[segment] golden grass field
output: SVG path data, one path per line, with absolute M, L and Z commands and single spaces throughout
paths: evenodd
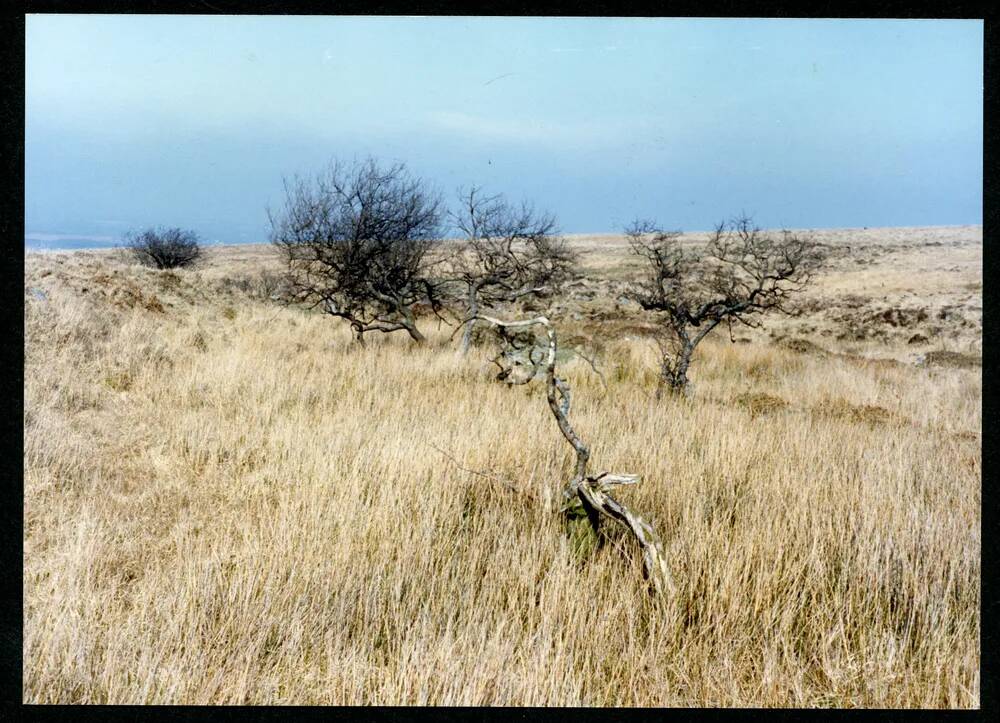
M 655 402 L 656 350 L 643 335 L 645 317 L 617 295 L 631 268 L 621 237 L 574 237 L 591 279 L 546 306 L 564 340 L 596 346 L 607 386 L 579 359 L 561 366 L 574 391 L 573 425 L 592 449 L 592 469 L 642 474 L 642 483 L 619 494 L 662 535 L 677 591 L 662 600 L 647 595 L 634 542 L 617 530 L 587 559 L 574 554 L 555 506 L 573 457 L 546 407 L 541 381 L 510 389 L 495 383 L 485 348 L 460 358 L 446 328 L 424 320 L 429 346 L 415 349 L 405 334 L 374 338 L 364 350 L 351 346 L 349 330 L 330 317 L 278 305 L 258 288 L 261 270 L 280 268 L 267 246 L 212 248 L 200 268 L 162 273 L 127 264 L 113 251 L 25 254 L 23 698 L 30 703 L 589 705 L 668 706 L 978 707 L 980 648 L 982 230 L 963 227 L 816 232 L 844 251 L 805 299 L 803 316 L 770 318 L 763 330 L 716 334 L 700 347 L 691 370 L 694 396 Z M 470 469 L 493 471 L 517 489 L 462 470 L 436 447 Z

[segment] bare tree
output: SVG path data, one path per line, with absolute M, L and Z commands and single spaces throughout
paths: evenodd
M 790 296 L 806 287 L 825 257 L 821 245 L 783 230 L 778 236 L 760 230 L 746 215 L 717 225 L 707 244 L 699 248 L 681 246 L 678 231 L 663 231 L 650 221 L 636 221 L 626 230 L 633 252 L 644 260 L 644 278 L 630 294 L 644 309 L 662 313 L 661 372 L 657 397 L 665 386 L 674 392 L 688 392 L 688 370 L 694 349 L 716 327 L 725 322 L 731 333 L 733 322 L 759 328 L 763 313 L 774 310 L 790 313 L 787 303 Z
M 463 286 L 465 324 L 461 347 L 463 354 L 469 351 L 475 319 L 481 308 L 549 292 L 570 274 L 576 259 L 563 240 L 556 237 L 556 221 L 551 214 L 537 212 L 527 204 L 516 207 L 507 202 L 502 195 L 486 196 L 475 186 L 460 193 L 461 209 L 452 215 L 453 222 L 466 236 L 454 259 L 454 273 Z
M 193 265 L 202 255 L 201 241 L 195 232 L 178 228 L 148 228 L 139 232 L 134 231 L 126 233 L 124 239 L 124 248 L 141 264 L 159 269 L 169 269 Z
M 335 162 L 315 179 L 285 181 L 285 210 L 277 216 L 268 211 L 272 229 L 271 240 L 286 262 L 291 299 L 348 321 L 361 345 L 367 332 L 376 331 L 385 333 L 404 330 L 418 343 L 425 340 L 416 323 L 417 306 L 424 305 L 437 314 L 441 309 L 440 282 L 431 277 L 430 251 L 440 235 L 443 215 L 440 198 L 424 181 L 411 175 L 403 164 L 382 165 L 372 158 L 350 164 Z
M 557 373 L 556 365 L 558 349 L 556 331 L 548 319 L 543 316 L 517 321 L 506 321 L 479 314 L 476 319 L 486 322 L 496 330 L 503 346 L 512 339 L 533 335 L 533 330 L 540 327 L 546 332 L 541 354 L 530 354 L 527 373 L 516 376 L 509 371 L 503 376 L 510 385 L 525 384 L 534 378 L 539 370 L 544 371 L 548 405 L 563 436 L 573 449 L 576 458 L 573 476 L 563 491 L 565 504 L 560 510 L 572 520 L 582 508 L 596 537 L 599 533 L 602 518 L 607 517 L 621 524 L 631 532 L 642 549 L 645 576 L 656 593 L 671 593 L 674 588 L 661 541 L 650 524 L 609 494 L 614 487 L 638 484 L 641 479 L 636 475 L 603 473 L 588 476 L 590 450 L 570 424 L 571 396 L 570 386 Z

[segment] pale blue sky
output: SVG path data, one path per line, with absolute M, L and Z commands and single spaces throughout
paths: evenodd
M 374 156 L 403 161 L 452 198 L 456 186 L 473 183 L 553 210 L 566 232 L 617 231 L 635 216 L 657 218 L 664 226 L 696 230 L 743 210 L 764 226 L 811 227 L 982 223 L 983 22 L 961 21 L 253 17 L 28 15 L 26 35 L 25 223 L 28 237 L 90 236 L 115 239 L 128 228 L 152 224 L 185 226 L 221 242 L 266 241 L 266 204 L 280 205 L 282 176 L 317 171 L 332 157 Z

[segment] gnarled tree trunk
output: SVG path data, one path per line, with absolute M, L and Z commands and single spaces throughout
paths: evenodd
M 664 358 L 661 363 L 661 369 L 659 383 L 657 387 L 656 398 L 660 399 L 665 388 L 672 394 L 687 394 L 689 390 L 689 381 L 687 375 L 694 347 L 689 342 L 682 347 L 676 359 Z
M 407 332 L 413 341 L 419 344 L 426 343 L 426 337 L 421 333 L 417 327 L 415 317 L 412 310 L 408 306 L 400 305 L 398 309 L 401 319 L 399 323 Z
M 477 317 L 497 328 L 507 330 L 540 325 L 545 328 L 548 339 L 547 357 L 544 361 L 548 405 L 563 436 L 573 448 L 576 456 L 574 475 L 563 492 L 568 504 L 562 511 L 569 512 L 575 499 L 583 506 L 594 532 L 598 532 L 602 516 L 607 516 L 629 529 L 642 549 L 645 575 L 656 593 L 672 592 L 674 588 L 661 543 L 653 528 L 643 519 L 611 496 L 609 492 L 613 486 L 638 484 L 639 476 L 602 473 L 596 476 L 587 476 L 587 470 L 590 454 L 589 449 L 575 432 L 568 419 L 571 403 L 570 387 L 556 373 L 557 340 L 555 331 L 548 319 L 543 316 L 521 321 L 508 322 L 485 316 Z
M 354 334 L 356 343 L 360 346 L 365 346 L 364 332 L 364 328 L 359 324 L 353 323 L 351 327 Z
M 426 338 L 418 329 L 415 324 L 407 324 L 405 327 L 407 332 L 413 341 L 419 344 L 422 344 L 426 342 Z

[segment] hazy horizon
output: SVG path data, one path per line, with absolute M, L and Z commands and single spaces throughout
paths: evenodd
M 317 173 L 332 157 L 372 156 L 405 162 L 451 200 L 457 187 L 474 183 L 555 212 L 563 233 L 615 233 L 634 217 L 656 218 L 663 226 L 693 231 L 745 210 L 764 227 L 821 228 L 982 225 L 983 21 L 769 20 L 724 19 L 264 17 L 28 15 L 26 24 L 25 243 L 30 248 L 113 246 L 126 230 L 154 224 L 195 229 L 210 243 L 258 243 L 267 241 L 266 206 L 280 207 L 282 176 Z

